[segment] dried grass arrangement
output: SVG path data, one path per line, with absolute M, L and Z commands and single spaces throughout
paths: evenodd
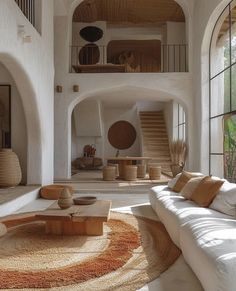
M 182 171 L 185 165 L 187 156 L 187 146 L 185 141 L 181 140 L 175 140 L 171 142 L 170 143 L 170 151 L 172 163 L 171 168 L 173 176 L 175 176 Z

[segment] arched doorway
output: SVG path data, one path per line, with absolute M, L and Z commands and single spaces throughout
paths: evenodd
M 12 87 L 12 99 L 13 101 L 11 110 L 12 130 L 12 136 L 13 148 L 18 154 L 20 158 L 23 170 L 24 180 L 24 184 L 41 184 L 42 172 L 42 143 L 41 130 L 39 114 L 36 98 L 36 94 L 29 77 L 27 75 L 22 66 L 15 58 L 8 54 L 4 53 L 0 53 L 0 66 L 2 69 L 2 75 L 0 75 L 0 82 L 9 83 Z
M 83 148 L 87 145 L 92 145 L 96 150 L 96 157 L 102 159 L 104 164 L 106 164 L 106 157 L 115 156 L 117 149 L 112 146 L 108 140 L 108 133 L 111 126 L 120 120 L 124 120 L 128 122 L 135 128 L 137 135 L 136 140 L 129 149 L 119 151 L 122 156 L 147 156 L 148 152 L 144 150 L 142 134 L 140 124 L 141 121 L 139 113 L 144 111 L 155 112 L 162 111 L 168 132 L 168 140 L 181 139 L 187 140 L 187 118 L 185 114 L 186 109 L 186 105 L 176 99 L 173 95 L 167 93 L 141 88 L 129 87 L 108 89 L 98 93 L 95 92 L 87 95 L 80 99 L 76 100 L 71 104 L 69 117 L 71 136 L 67 136 L 71 142 L 68 155 L 72 164 L 72 174 L 78 172 L 76 168 L 79 165 L 77 159 L 84 156 Z

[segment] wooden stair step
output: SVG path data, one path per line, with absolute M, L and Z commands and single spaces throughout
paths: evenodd
M 147 115 L 158 114 L 163 115 L 163 111 L 139 111 L 139 114 L 142 115 Z

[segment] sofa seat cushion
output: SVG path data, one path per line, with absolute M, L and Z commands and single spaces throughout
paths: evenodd
M 213 217 L 228 218 L 228 216 L 226 215 L 211 209 L 199 207 L 192 201 L 187 200 L 183 197 L 178 195 L 179 194 L 174 195 L 174 192 L 170 191 L 168 195 L 164 195 L 160 193 L 155 193 L 151 190 L 149 197 L 151 203 L 154 210 L 157 214 L 160 219 L 164 224 L 171 238 L 176 245 L 180 248 L 180 237 L 179 230 L 181 225 L 189 221 L 203 217 Z
M 180 200 L 184 200 L 184 198 L 177 193 L 172 191 L 168 186 L 164 185 L 159 185 L 161 186 L 156 186 L 150 189 L 149 194 L 149 200 L 151 205 L 155 212 L 156 210 L 156 203 L 159 198 L 164 196 L 168 196 L 179 197 Z
M 236 282 L 236 220 L 212 217 L 206 217 L 192 220 L 181 226 L 180 233 L 180 244 L 185 260 L 191 267 L 199 279 L 203 286 L 204 290 L 209 291 L 224 291 L 235 290 Z

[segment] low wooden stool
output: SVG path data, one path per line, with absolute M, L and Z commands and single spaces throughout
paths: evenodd
M 103 169 L 103 180 L 106 181 L 114 181 L 116 178 L 116 167 L 114 166 L 104 166 Z
M 146 176 L 146 164 L 138 164 L 137 167 L 137 178 L 145 178 Z
M 161 178 L 161 166 L 157 166 L 151 165 L 149 167 L 149 176 L 150 180 L 160 180 Z
M 133 181 L 137 180 L 137 168 L 139 167 L 131 165 L 126 165 L 124 168 L 124 179 L 127 181 Z

